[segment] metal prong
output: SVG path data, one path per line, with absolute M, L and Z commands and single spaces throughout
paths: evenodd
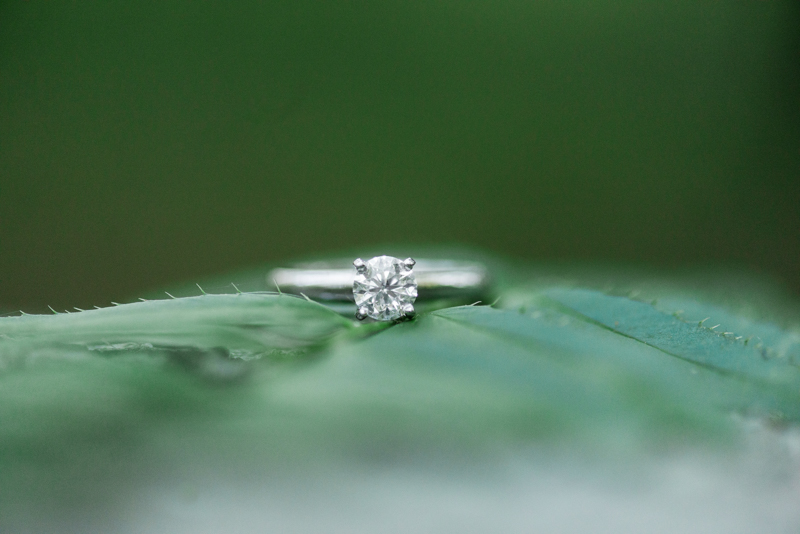
M 356 317 L 359 321 L 364 320 L 367 316 L 367 308 L 362 306 L 362 307 L 358 308 L 358 309 L 355 315 Z
M 409 303 L 404 305 L 402 309 L 403 313 L 404 316 L 410 318 L 414 317 L 416 315 L 416 311 L 413 305 Z
M 415 266 L 416 262 L 414 259 L 409 257 L 403 261 L 403 264 L 406 270 L 410 270 Z
M 353 264 L 356 268 L 357 272 L 361 274 L 365 273 L 367 269 L 366 263 L 360 258 L 357 258 L 353 263 Z

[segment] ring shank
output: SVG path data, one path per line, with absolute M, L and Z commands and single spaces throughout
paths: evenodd
M 488 272 L 482 264 L 462 261 L 418 259 L 413 270 L 418 287 L 418 300 L 424 301 L 442 299 L 459 299 L 480 298 L 486 295 L 490 286 L 490 280 Z M 303 264 L 288 268 L 278 268 L 267 274 L 268 283 L 273 282 L 284 293 L 303 294 L 314 299 L 337 302 L 354 302 L 353 283 L 356 273 L 355 267 L 344 267 L 345 262 Z

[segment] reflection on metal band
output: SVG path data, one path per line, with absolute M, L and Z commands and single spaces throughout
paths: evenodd
M 302 264 L 289 268 L 275 269 L 266 275 L 268 283 L 277 285 L 282 292 L 307 295 L 311 298 L 334 301 L 353 301 L 352 289 L 356 271 L 353 266 L 345 267 L 348 262 L 340 262 Z M 419 291 L 419 300 L 458 297 L 472 297 L 479 298 L 489 290 L 490 278 L 486 268 L 479 263 L 444 260 L 434 260 L 418 259 L 414 269 Z

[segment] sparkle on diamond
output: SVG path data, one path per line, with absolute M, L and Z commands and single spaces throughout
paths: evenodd
M 406 268 L 401 260 L 393 257 L 385 256 L 379 256 L 366 261 L 366 271 L 356 275 L 353 287 L 356 305 L 360 308 L 365 306 L 367 315 L 375 320 L 388 321 L 397 319 L 403 316 L 402 308 L 406 304 L 412 304 L 417 296 L 417 286 L 415 278 L 410 269 Z

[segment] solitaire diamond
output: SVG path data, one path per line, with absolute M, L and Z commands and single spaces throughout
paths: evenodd
M 357 272 L 353 285 L 353 291 L 358 311 L 355 317 L 362 319 L 369 317 L 381 321 L 390 321 L 413 316 L 415 312 L 413 305 L 418 293 L 416 280 L 412 270 L 415 263 L 413 259 L 409 258 L 405 260 L 387 256 L 379 256 L 366 261 L 359 259 L 354 261 Z

